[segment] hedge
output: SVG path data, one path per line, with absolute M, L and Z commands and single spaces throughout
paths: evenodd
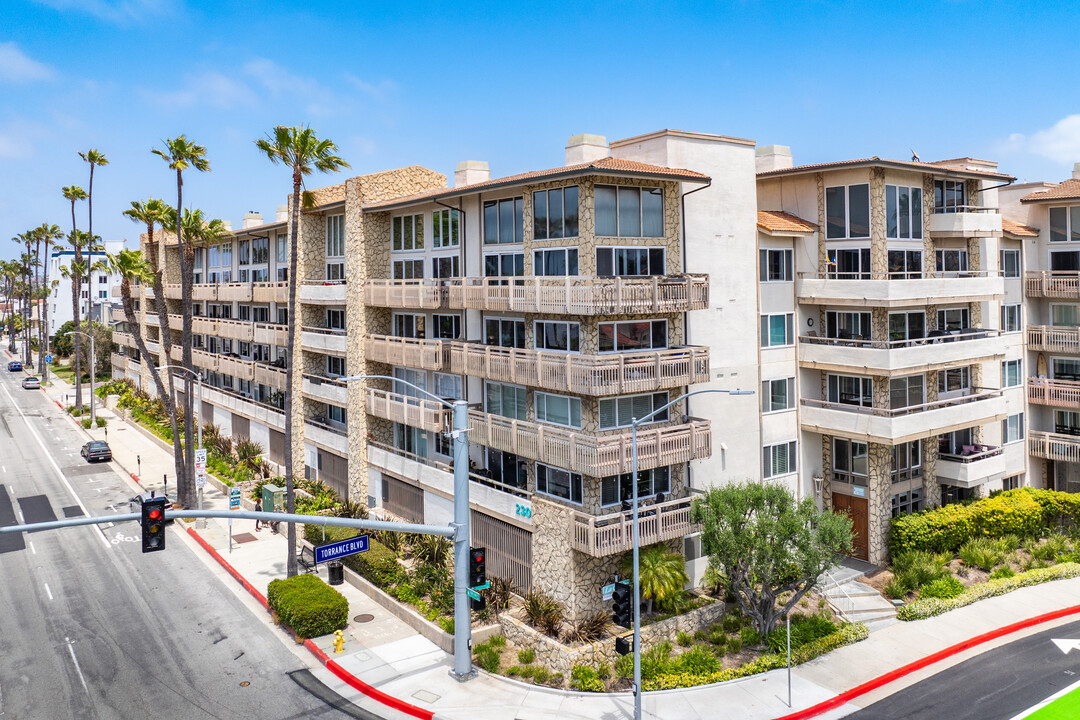
M 646 691 L 674 689 L 723 682 L 786 667 L 787 663 L 786 653 L 771 653 L 763 655 L 751 662 L 738 667 L 705 674 L 673 673 L 662 674 L 652 679 L 642 681 L 642 688 Z M 861 623 L 851 623 L 844 626 L 835 633 L 811 642 L 799 648 L 793 648 L 791 653 L 792 665 L 801 664 L 840 647 L 864 640 L 868 635 L 867 626 Z
M 312 574 L 303 574 L 289 578 L 272 580 L 269 584 L 267 594 L 268 605 L 282 622 L 292 629 L 300 639 L 317 637 L 346 627 L 348 619 L 348 602 L 343 595 Z
M 1056 524 L 1074 524 L 1080 517 L 1080 496 L 1061 492 L 1030 488 L 1022 488 L 1005 492 L 967 505 L 953 504 L 895 518 L 892 522 L 890 537 L 890 553 L 894 555 L 901 552 L 916 550 L 931 552 L 954 552 L 968 540 L 979 536 L 998 537 L 1009 534 L 1032 537 Z
M 986 598 L 1002 595 L 1017 589 L 1046 582 L 1080 576 L 1080 563 L 1066 562 L 1051 567 L 1032 570 L 1009 577 L 990 580 L 970 587 L 957 597 L 949 599 L 933 598 L 921 598 L 899 608 L 897 612 L 897 619 L 904 621 L 919 620 L 935 616 Z
M 398 561 L 396 554 L 377 541 L 374 537 L 369 537 L 369 551 L 344 557 L 340 560 L 345 566 L 361 575 L 380 588 L 386 590 L 404 578 L 406 574 L 404 569 Z M 315 524 L 304 524 L 304 538 L 315 545 L 334 542 L 356 536 L 358 533 L 355 529 L 335 526 L 325 526 L 325 542 L 323 538 L 324 526 Z

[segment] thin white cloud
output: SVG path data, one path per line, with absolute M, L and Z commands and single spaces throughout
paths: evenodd
M 111 23 L 123 23 L 157 18 L 174 13 L 180 9 L 181 0 L 36 0 L 40 3 L 62 12 L 72 11 L 86 13 Z
M 200 106 L 208 106 L 223 109 L 258 105 L 258 97 L 246 84 L 216 71 L 208 71 L 195 75 L 186 75 L 180 87 L 173 90 L 154 90 L 142 89 L 139 93 L 146 99 L 165 108 L 190 108 Z
M 998 143 L 998 149 L 1003 153 L 1013 154 L 1020 153 L 1037 155 L 1065 165 L 1080 161 L 1080 114 L 1073 114 L 1063 118 L 1050 127 L 1039 130 L 1029 135 L 1014 133 Z
M 36 144 L 50 135 L 44 126 L 24 120 L 17 119 L 0 126 L 0 158 L 7 159 L 23 159 L 35 156 L 37 151 Z
M 254 58 L 243 65 L 243 73 L 254 79 L 268 94 L 270 99 L 274 101 L 288 100 L 291 106 L 303 107 L 307 116 L 328 116 L 334 114 L 339 104 L 336 100 L 333 93 L 313 79 L 296 74 L 267 58 Z
M 14 42 L 0 43 L 0 82 L 21 83 L 26 83 L 51 80 L 55 74 L 54 70 L 48 65 L 34 60 L 24 54 Z
M 344 73 L 344 79 L 362 93 L 381 103 L 389 100 L 392 94 L 396 92 L 397 86 L 393 81 L 386 79 L 373 83 L 363 80 L 350 73 Z

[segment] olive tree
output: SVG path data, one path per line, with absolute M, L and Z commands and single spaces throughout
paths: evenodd
M 746 481 L 715 488 L 693 502 L 692 521 L 701 524 L 703 549 L 717 569 L 723 572 L 740 606 L 752 620 L 756 630 L 764 636 L 773 630 L 778 620 L 786 615 L 813 586 L 821 574 L 852 551 L 852 522 L 847 516 L 830 512 L 818 513 L 812 499 L 798 500 L 782 485 Z M 778 595 L 791 592 L 785 604 L 777 605 Z

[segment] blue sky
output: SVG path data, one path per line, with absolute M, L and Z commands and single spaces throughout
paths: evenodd
M 88 185 L 88 167 L 76 153 L 96 147 L 112 162 L 95 173 L 94 230 L 106 239 L 136 239 L 140 229 L 121 215 L 132 200 L 159 197 L 175 203 L 175 177 L 149 149 L 181 133 L 207 147 L 211 173 L 188 173 L 184 201 L 238 226 L 244 211 L 259 210 L 269 219 L 290 189 L 288 172 L 259 156 L 252 142 L 278 124 L 308 124 L 337 143 L 354 174 L 418 163 L 450 175 L 460 159 L 488 160 L 494 176 L 561 165 L 567 137 L 587 131 L 616 139 L 666 127 L 752 138 L 760 144 L 789 144 L 798 164 L 871 156 L 907 159 L 913 147 L 924 160 L 970 155 L 999 161 L 1002 170 L 1025 180 L 1062 180 L 1080 158 L 1077 9 L 1067 3 L 944 2 L 938 3 L 721 2 L 523 3 L 242 3 L 163 0 L 7 0 L 0 44 L 0 240 L 46 222 L 70 229 L 70 206 L 60 195 L 62 185 Z M 342 176 L 312 176 L 311 187 L 342 181 Z M 0 241 L 0 258 L 16 255 L 14 243 Z M 76 214 L 80 229 L 87 228 L 84 202 Z

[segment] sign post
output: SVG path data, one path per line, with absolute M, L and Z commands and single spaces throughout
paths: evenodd
M 229 507 L 230 511 L 240 510 L 241 491 L 237 488 L 231 488 L 229 498 Z M 231 516 L 228 520 L 229 544 L 229 552 L 231 555 L 232 549 L 232 519 Z
M 198 491 L 198 509 L 201 511 L 203 507 L 203 490 L 206 484 L 207 468 L 207 450 L 204 448 L 197 448 L 194 455 L 195 485 Z M 205 520 L 200 520 L 198 526 L 205 529 Z

